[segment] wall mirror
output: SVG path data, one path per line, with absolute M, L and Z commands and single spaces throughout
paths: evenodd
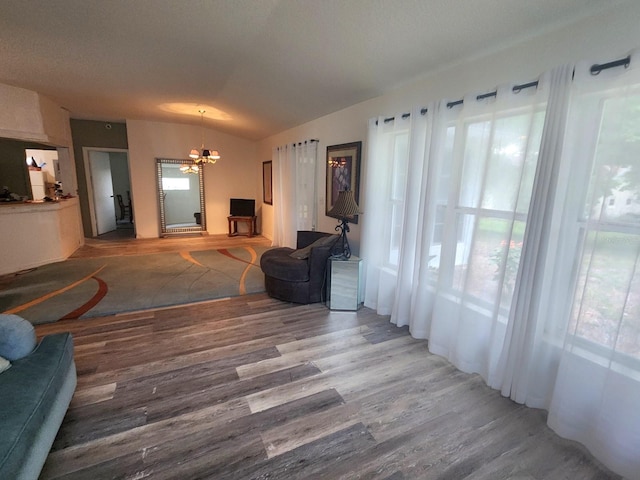
M 160 211 L 161 235 L 194 233 L 206 231 L 206 223 L 204 189 L 204 171 L 200 167 L 196 173 L 184 173 L 189 167 L 193 168 L 195 166 L 192 160 L 181 160 L 156 158 L 157 172 L 157 183 Z

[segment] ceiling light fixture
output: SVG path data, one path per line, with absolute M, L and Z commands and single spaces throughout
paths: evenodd
M 198 110 L 201 115 L 201 148 L 199 152 L 197 149 L 192 149 L 189 156 L 194 161 L 196 165 L 204 164 L 208 163 L 215 164 L 218 159 L 220 159 L 220 153 L 216 150 L 210 150 L 204 147 L 204 116 L 205 110 Z
M 193 163 L 182 163 L 179 168 L 182 173 L 187 174 L 191 173 L 195 174 L 199 173 L 199 166 Z
M 343 167 L 345 166 L 347 162 L 345 157 L 331 157 L 328 161 L 328 166 L 332 168 L 338 168 Z

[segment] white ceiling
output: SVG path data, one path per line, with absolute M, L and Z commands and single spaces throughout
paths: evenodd
M 199 124 L 199 108 L 205 108 L 208 126 L 245 138 L 259 139 L 385 93 L 419 76 L 449 64 L 512 44 L 516 41 L 554 29 L 622 2 L 603 0 L 7 0 L 0 0 L 0 82 L 44 93 L 71 112 L 72 118 L 114 121 L 141 119 Z

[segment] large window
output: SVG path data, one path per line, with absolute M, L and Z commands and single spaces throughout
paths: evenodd
M 590 96 L 587 100 L 592 123 L 600 126 L 595 139 L 593 160 L 585 196 L 584 209 L 579 217 L 578 226 L 581 242 L 577 259 L 578 273 L 575 298 L 570 323 L 570 331 L 586 341 L 640 360 L 640 119 L 640 89 L 618 98 L 615 91 Z
M 442 248 L 442 259 L 432 258 L 431 265 L 440 269 L 440 275 L 445 276 L 452 292 L 491 311 L 501 308 L 503 315 L 507 314 L 513 294 L 538 156 L 544 118 L 544 110 L 533 109 L 499 112 L 495 115 L 468 119 L 459 122 L 459 126 L 448 129 L 437 199 L 438 204 L 433 244 L 442 242 L 442 222 L 447 218 L 450 231 L 445 235 L 448 240 Z M 446 185 L 450 183 L 452 168 L 458 180 L 447 193 Z
M 495 94 L 467 95 L 462 101 L 430 103 L 427 118 L 412 117 L 402 223 L 393 218 L 397 198 L 384 196 L 385 202 L 375 203 L 382 186 L 404 178 L 402 164 L 396 171 L 386 166 L 392 156 L 378 146 L 385 133 L 371 123 L 367 204 L 375 205 L 375 223 L 364 231 L 363 246 L 367 269 L 365 303 L 383 314 L 390 311 L 393 324 L 408 325 L 412 336 L 428 339 L 428 350 L 446 358 L 463 371 L 478 373 L 488 384 L 519 403 L 549 410 L 548 425 L 561 435 L 582 442 L 605 463 L 631 479 L 640 471 L 637 442 L 640 425 L 640 244 L 640 59 L 633 56 L 604 65 L 561 65 L 525 87 L 499 88 Z M 380 226 L 394 223 L 403 229 L 396 271 L 379 264 L 385 244 L 394 245 L 380 235 Z

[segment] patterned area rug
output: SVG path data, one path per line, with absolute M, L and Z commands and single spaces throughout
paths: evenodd
M 264 276 L 259 266 L 259 257 L 268 247 L 247 247 L 225 249 L 85 259 L 72 259 L 40 267 L 14 277 L 0 293 L 0 312 L 17 314 L 35 324 L 47 323 L 70 318 L 85 318 L 139 310 L 191 303 L 264 291 Z

